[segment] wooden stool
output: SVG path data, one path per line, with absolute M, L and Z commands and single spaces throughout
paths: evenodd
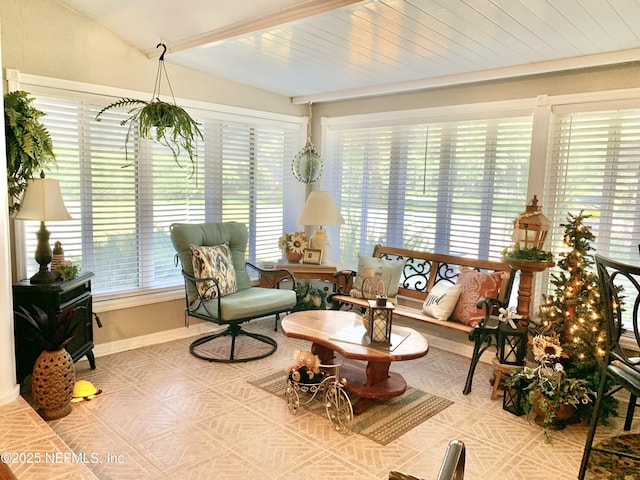
M 514 365 L 502 364 L 498 361 L 500 359 L 493 357 L 492 362 L 494 369 L 494 377 L 493 387 L 491 395 L 491 400 L 503 395 L 503 389 L 500 388 L 501 386 L 502 377 L 503 373 L 510 373 L 513 371 L 518 370 L 522 368 L 522 366 Z

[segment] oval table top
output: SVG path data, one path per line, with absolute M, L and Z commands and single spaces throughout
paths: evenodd
M 408 360 L 422 357 L 427 354 L 429 347 L 427 339 L 420 333 L 408 327 L 392 325 L 392 347 L 370 346 L 363 342 L 363 336 L 365 329 L 362 323 L 362 317 L 354 312 L 326 310 L 306 310 L 292 313 L 283 318 L 281 323 L 283 332 L 285 336 L 307 340 L 324 346 L 349 359 L 386 362 Z

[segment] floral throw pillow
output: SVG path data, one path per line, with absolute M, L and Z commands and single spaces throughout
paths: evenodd
M 229 245 L 226 243 L 221 245 L 211 246 L 196 246 L 191 244 L 192 259 L 195 278 L 214 278 L 218 281 L 220 297 L 237 292 L 236 276 Z M 218 296 L 218 292 L 212 280 L 201 282 L 196 282 L 198 293 L 204 300 L 209 300 Z
M 440 321 L 445 321 L 449 319 L 458 301 L 461 290 L 461 285 L 447 285 L 442 283 L 438 283 L 430 290 L 423 304 L 423 313 Z
M 459 275 L 456 285 L 459 285 L 461 290 L 459 299 L 451 316 L 452 319 L 467 325 L 474 326 L 478 324 L 480 320 L 484 318 L 484 309 L 477 309 L 477 301 L 482 297 L 497 297 L 502 280 L 502 272 L 488 273 L 483 273 L 467 268 L 462 268 Z

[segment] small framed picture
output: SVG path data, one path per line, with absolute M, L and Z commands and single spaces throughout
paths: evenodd
M 308 264 L 320 264 L 322 257 L 322 250 L 318 249 L 305 249 L 303 257 L 303 263 Z

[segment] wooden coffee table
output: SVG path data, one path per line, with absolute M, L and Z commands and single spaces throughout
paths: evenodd
M 353 312 L 325 310 L 311 310 L 291 313 L 282 320 L 282 329 L 285 336 L 307 340 L 312 342 L 311 352 L 318 355 L 323 364 L 331 364 L 342 361 L 340 376 L 346 378 L 347 384 L 345 388 L 358 397 L 354 403 L 354 414 L 360 414 L 377 398 L 389 398 L 401 395 L 406 391 L 406 382 L 400 374 L 389 371 L 391 362 L 420 358 L 427 354 L 429 347 L 428 341 L 418 332 L 408 327 L 392 326 L 393 340 L 391 349 L 370 347 L 361 341 L 364 330 L 361 316 Z

